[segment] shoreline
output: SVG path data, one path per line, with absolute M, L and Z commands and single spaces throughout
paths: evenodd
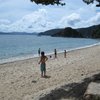
M 40 57 L 38 55 L 38 54 L 33 55 L 31 54 L 29 55 L 21 56 L 8 58 L 6 59 L 0 59 L 0 65 L 3 64 L 9 63 L 13 62 L 26 60 L 36 58 Z M 94 44 L 81 47 L 73 48 L 74 49 L 69 49 L 67 50 L 66 48 L 66 53 L 77 50 L 79 50 L 92 47 L 98 45 L 100 45 L 100 42 Z M 55 53 L 53 52 L 49 52 L 51 53 L 46 53 L 47 56 L 52 55 Z M 59 54 L 65 52 L 61 50 L 62 51 L 56 52 Z

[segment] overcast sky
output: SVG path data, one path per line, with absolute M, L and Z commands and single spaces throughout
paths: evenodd
M 50 6 L 37 5 L 34 3 L 30 2 L 30 0 L 0 0 L 0 31 L 7 32 L 14 32 L 12 31 L 21 32 L 39 32 L 51 29 L 58 28 L 71 27 L 75 28 L 84 27 L 88 27 L 88 26 L 100 24 L 100 8 L 95 7 L 95 4 L 91 4 L 89 5 L 85 4 L 82 0 L 62 0 L 67 3 L 66 4 L 65 6 L 54 6 L 48 5 Z

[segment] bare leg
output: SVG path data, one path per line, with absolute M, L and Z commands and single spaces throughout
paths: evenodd
M 43 72 L 41 72 L 41 77 L 43 77 Z
M 44 71 L 44 78 L 46 75 L 46 71 Z

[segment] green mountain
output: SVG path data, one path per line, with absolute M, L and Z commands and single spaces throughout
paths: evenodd
M 78 29 L 76 29 L 78 32 L 81 33 L 85 38 L 93 38 L 93 34 L 97 34 L 97 31 L 100 31 L 100 25 L 94 25 L 86 28 L 78 28 Z M 100 38 L 99 36 L 98 38 Z M 96 31 L 96 30 L 98 30 Z
M 49 35 L 50 36 L 63 30 L 64 29 L 50 29 L 52 30 L 48 30 L 44 32 L 40 32 L 38 35 L 40 36 L 43 35 Z
M 100 25 L 95 25 L 88 27 L 84 28 L 80 28 L 74 29 L 70 27 L 68 27 L 60 29 L 54 29 L 39 33 L 38 35 L 47 35 L 51 36 L 55 37 L 53 36 L 58 37 L 71 37 L 75 38 L 73 37 L 77 38 L 75 37 L 84 38 L 100 38 Z
M 50 36 L 63 37 L 68 37 L 81 38 L 79 37 L 83 38 L 83 35 L 79 33 L 76 29 L 72 29 L 71 27 L 68 27 L 64 29 L 59 32 L 52 35 Z

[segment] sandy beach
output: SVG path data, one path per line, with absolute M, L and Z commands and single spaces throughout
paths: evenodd
M 39 59 L 38 57 L 25 60 L 18 61 L 2 64 L 0 64 L 0 100 L 36 100 L 36 97 L 38 97 L 37 100 L 38 100 L 39 96 L 38 94 L 42 94 L 47 92 L 50 90 L 54 90 L 54 88 L 58 87 L 65 84 L 67 85 L 68 84 L 78 82 L 87 77 L 89 77 L 95 74 L 100 73 L 100 45 L 96 45 L 98 46 L 95 46 L 78 50 L 71 51 L 67 52 L 67 56 L 65 59 L 63 53 L 58 54 L 58 55 L 57 59 L 54 59 L 53 54 L 51 59 L 48 55 L 48 59 L 49 58 L 46 64 L 47 68 L 47 78 L 41 78 L 40 72 L 40 68 L 38 63 Z M 69 99 L 61 99 L 64 100 L 71 100 Z M 43 100 L 42 98 L 41 100 Z M 50 100 L 49 98 L 48 100 Z

